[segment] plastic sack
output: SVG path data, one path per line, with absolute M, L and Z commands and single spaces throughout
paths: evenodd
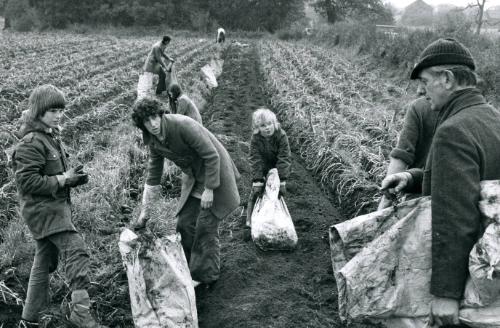
M 397 206 L 358 217 L 331 227 L 330 232 L 330 243 L 334 273 L 339 291 L 339 313 L 342 319 L 359 319 L 363 318 L 382 323 L 387 327 L 410 328 L 421 328 L 428 327 L 427 320 L 429 312 L 429 305 L 433 298 L 430 292 L 431 260 L 431 202 L 429 196 L 404 202 Z M 484 225 L 489 224 L 484 234 L 471 251 L 469 269 L 471 277 L 468 279 L 459 315 L 460 321 L 471 327 L 484 328 L 500 327 L 500 307 L 498 273 L 500 246 L 498 222 L 500 217 L 500 207 L 497 200 L 500 195 L 500 181 L 482 181 L 481 186 L 481 199 L 479 207 L 485 219 Z
M 140 241 L 138 236 L 130 230 L 126 229 L 120 234 L 119 247 L 127 273 L 132 313 L 135 327 L 142 328 L 198 328 L 198 322 L 194 289 L 188 266 L 180 241 L 180 234 L 169 236 L 163 239 L 156 239 L 147 237 Z
M 421 286 L 430 286 L 431 254 L 431 202 L 429 196 L 405 202 L 394 208 L 389 208 L 355 218 L 333 226 L 330 230 L 330 242 L 335 276 L 339 293 L 339 314 L 342 319 L 405 317 L 418 317 L 427 315 L 432 297 L 427 289 Z
M 142 97 L 150 96 L 154 94 L 153 90 L 153 86 L 154 74 L 150 72 L 145 72 L 139 76 L 139 79 L 137 87 L 137 99 L 144 98 Z
M 286 205 L 284 201 L 283 197 L 279 197 L 279 188 L 280 182 L 277 169 L 270 169 L 266 182 L 265 191 L 262 197 L 259 197 L 256 202 L 251 217 L 251 235 L 254 242 L 261 250 L 290 250 L 295 248 L 298 240 L 294 225 Z
M 481 181 L 481 199 L 479 206 L 485 220 L 484 224 L 488 226 L 483 235 L 474 246 L 469 257 L 469 265 L 470 279 L 467 283 L 465 291 L 463 305 L 471 307 L 481 307 L 489 305 L 500 299 L 500 199 L 497 198 L 500 194 L 500 182 L 496 180 L 494 181 Z
M 201 68 L 201 71 L 203 78 L 204 81 L 210 89 L 218 87 L 218 85 L 214 70 L 210 64 L 207 64 Z

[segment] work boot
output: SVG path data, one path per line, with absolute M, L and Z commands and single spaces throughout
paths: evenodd
M 33 322 L 22 319 L 21 319 L 18 325 L 18 328 L 36 328 L 40 327 L 39 323 L 37 322 Z
M 87 290 L 82 289 L 73 291 L 71 297 L 72 300 L 71 305 L 71 312 L 70 316 L 69 321 L 75 325 L 80 328 L 108 328 L 107 326 L 101 325 L 97 323 L 90 313 L 90 299 Z

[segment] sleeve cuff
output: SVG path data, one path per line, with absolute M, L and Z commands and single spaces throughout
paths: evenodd
M 414 160 L 414 155 L 413 154 L 406 151 L 398 148 L 394 148 L 390 153 L 390 157 L 396 158 L 401 160 L 407 164 L 409 166 L 411 166 L 412 165 Z

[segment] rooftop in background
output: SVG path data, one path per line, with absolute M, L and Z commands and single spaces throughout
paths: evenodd
M 464 7 L 468 4 L 476 4 L 476 0 L 423 0 L 428 4 L 434 7 L 441 4 L 446 4 L 455 5 L 460 7 Z M 402 9 L 414 2 L 416 0 L 386 0 L 390 3 L 396 7 Z M 488 8 L 500 5 L 500 0 L 486 0 L 486 8 Z

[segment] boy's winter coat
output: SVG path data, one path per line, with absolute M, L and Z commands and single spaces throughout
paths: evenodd
M 62 175 L 67 169 L 67 155 L 59 139 L 58 132 L 49 128 L 40 121 L 35 120 L 24 124 L 19 134 L 22 138 L 16 147 L 13 156 L 13 165 L 20 202 L 21 214 L 35 239 L 40 239 L 62 231 L 76 231 L 71 218 L 70 195 L 69 187 L 61 187 L 55 175 Z

